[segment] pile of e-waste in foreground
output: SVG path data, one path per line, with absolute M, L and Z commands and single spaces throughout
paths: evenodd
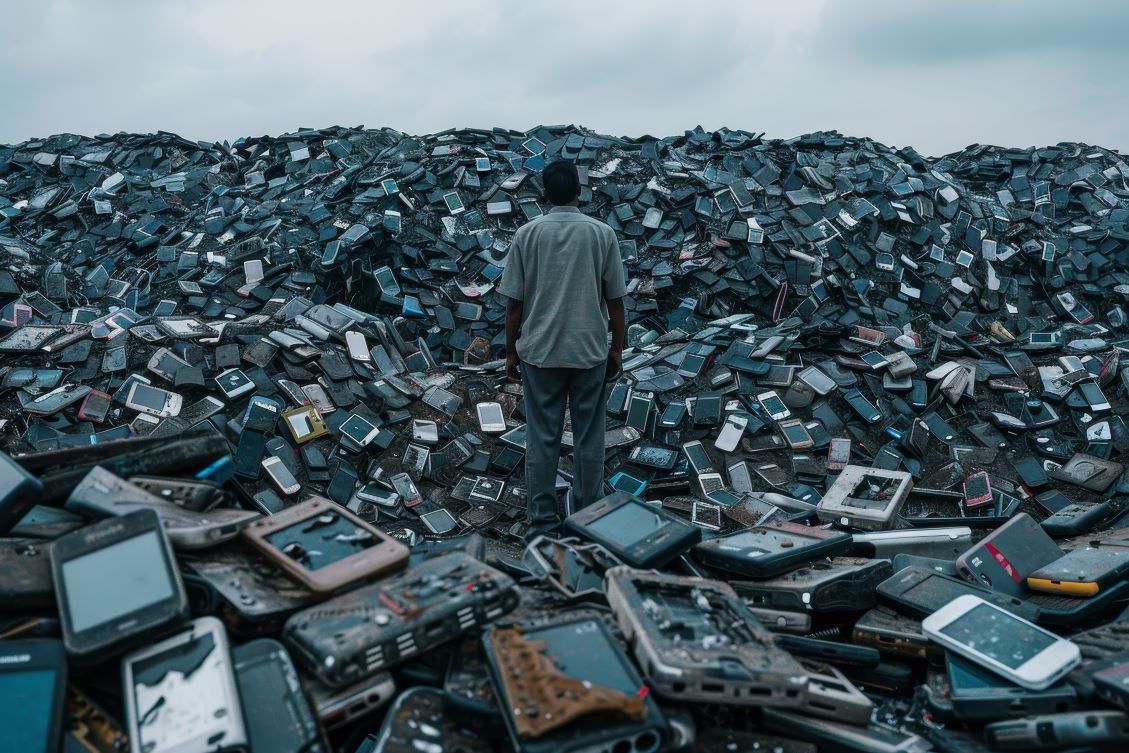
M 425 136 L 339 127 L 217 144 L 170 135 L 56 136 L 0 148 L 0 554 L 0 747 L 11 751 L 353 753 L 852 751 L 1125 750 L 1129 742 L 1129 480 L 1125 479 L 1129 370 L 1120 363 L 1129 331 L 1129 165 L 1118 152 L 1074 143 L 1027 150 L 976 145 L 938 159 L 829 131 L 780 141 L 732 130 L 620 139 L 565 125 L 525 131 L 463 129 Z M 559 538 L 526 537 L 522 387 L 503 378 L 505 300 L 495 292 L 515 229 L 549 211 L 539 171 L 560 157 L 579 165 L 582 210 L 616 229 L 628 285 L 624 377 L 607 388 L 606 498 L 579 511 L 570 504 L 571 437 L 566 424 L 558 488 L 565 524 Z

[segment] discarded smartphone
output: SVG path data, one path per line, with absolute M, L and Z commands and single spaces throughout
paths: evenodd
M 958 572 L 966 579 L 1007 595 L 1022 596 L 1027 592 L 1026 578 L 1039 569 L 1059 559 L 1064 553 L 1031 517 L 1025 513 L 1017 513 L 1014 517 L 993 531 L 957 558 Z
M 1026 578 L 1027 586 L 1033 590 L 1070 596 L 1088 598 L 1096 596 L 1101 592 L 1124 581 L 1129 571 L 1129 548 L 1121 547 L 1082 546 L 1068 552 L 1061 557 L 1031 572 Z
M 921 629 L 920 621 L 900 614 L 885 606 L 877 606 L 867 612 L 855 622 L 851 636 L 855 644 L 877 648 L 884 654 L 916 659 L 924 659 L 932 655 L 940 657 L 941 653 L 935 644 L 930 644 Z
M 650 446 L 635 446 L 631 451 L 628 457 L 628 462 L 644 467 L 668 471 L 673 469 L 678 459 L 678 451 L 669 448 Z
M 785 651 L 775 646 L 773 636 L 764 629 L 729 585 L 716 581 L 635 571 L 625 567 L 614 567 L 606 573 L 607 599 L 640 667 L 656 692 L 671 699 L 759 706 L 799 706 L 807 699 L 807 672 Z
M 465 211 L 465 207 L 458 193 L 454 191 L 443 194 L 442 198 L 449 212 L 453 215 L 461 213 Z
M 846 390 L 842 393 L 843 397 L 861 418 L 868 423 L 873 424 L 881 420 L 882 416 L 882 412 L 857 389 Z
M 188 603 L 173 553 L 158 516 L 152 511 L 141 510 L 124 516 L 104 520 L 60 537 L 54 542 L 51 552 L 51 565 L 64 642 L 68 653 L 76 663 L 91 663 L 105 658 L 117 651 L 139 643 L 187 617 Z
M 828 470 L 842 470 L 850 463 L 852 446 L 851 440 L 847 438 L 832 438 L 829 445 L 827 465 Z
M 877 594 L 900 610 L 918 617 L 925 617 L 936 611 L 938 604 L 945 604 L 962 595 L 974 595 L 1024 618 L 1033 620 L 1039 618 L 1039 608 L 1033 604 L 1020 598 L 997 593 L 988 589 L 942 573 L 928 567 L 914 565 L 903 568 L 886 580 L 877 585 Z
M 598 617 L 581 612 L 506 624 L 495 624 L 484 633 L 483 645 L 503 717 L 515 749 L 525 753 L 569 753 L 573 751 L 610 750 L 655 753 L 661 749 L 668 735 L 668 726 L 658 706 L 610 630 Z M 592 719 L 589 712 L 602 712 L 602 719 Z
M 234 647 L 231 652 L 237 685 L 242 704 L 251 752 L 261 750 L 276 753 L 326 753 L 329 749 L 323 741 L 317 718 L 303 691 L 294 665 L 284 646 L 274 639 L 262 638 Z
M 753 606 L 798 611 L 827 612 L 861 611 L 875 606 L 875 586 L 891 576 L 892 568 L 889 561 L 837 556 L 807 564 L 789 572 L 767 579 L 734 581 L 730 583 L 735 590 Z
M 687 458 L 690 467 L 695 474 L 699 474 L 713 471 L 714 469 L 708 452 L 700 441 L 696 440 L 682 444 L 682 450 Z
M 388 479 L 392 483 L 394 490 L 399 496 L 406 508 L 412 508 L 422 503 L 423 499 L 421 495 L 410 476 L 406 473 L 398 473 L 393 475 Z
M 476 405 L 476 410 L 481 431 L 487 434 L 500 434 L 506 431 L 506 425 L 502 407 L 499 402 L 483 402 Z
M 564 522 L 564 527 L 576 534 L 600 544 L 629 565 L 641 568 L 658 567 L 669 562 L 701 539 L 701 529 L 656 506 L 622 492 L 615 492 L 570 515 Z
M 759 404 L 772 419 L 778 421 L 789 418 L 792 414 L 775 391 L 770 390 L 757 395 L 756 399 Z
M 661 414 L 658 423 L 659 426 L 666 429 L 676 429 L 682 424 L 685 419 L 687 412 L 687 408 L 685 402 L 681 401 L 675 401 L 668 404 Z
M 340 689 L 332 688 L 307 675 L 300 675 L 320 723 L 325 730 L 332 731 L 374 712 L 386 705 L 395 697 L 396 689 L 391 673 L 381 672 Z
M 394 571 L 405 566 L 409 553 L 406 547 L 339 505 L 325 498 L 313 496 L 270 517 L 255 521 L 242 532 L 247 542 L 316 594 L 326 594 L 348 585 Z
M 301 485 L 279 457 L 272 455 L 262 460 L 261 465 L 266 474 L 280 494 L 287 496 L 295 494 L 301 489 Z
M 1046 688 L 1080 663 L 1080 651 L 1076 645 L 976 596 L 966 595 L 950 601 L 923 620 L 922 627 L 927 636 L 957 654 L 1024 687 L 1039 690 Z
M 698 543 L 693 550 L 694 556 L 704 564 L 732 574 L 749 578 L 767 578 L 779 575 L 806 563 L 845 552 L 851 547 L 851 534 L 786 522 L 771 522 L 764 525 L 758 525 L 743 531 Z
M 868 530 L 877 530 L 891 527 L 908 498 L 912 485 L 911 474 L 900 471 L 892 471 L 853 465 L 845 467 L 819 502 L 816 513 L 821 521 Z
M 174 417 L 179 415 L 183 402 L 183 397 L 178 394 L 139 382 L 135 382 L 130 389 L 125 401 L 126 406 L 134 410 L 151 415 L 161 417 Z
M 886 559 L 890 559 L 900 554 L 951 560 L 967 550 L 972 543 L 972 531 L 970 527 L 951 526 L 934 528 L 915 528 L 857 533 L 852 536 L 855 547 L 865 551 L 869 556 Z
M 342 436 L 361 448 L 366 447 L 376 436 L 379 432 L 379 428 L 366 419 L 352 412 L 339 427 Z
M 233 368 L 222 372 L 215 377 L 217 386 L 229 400 L 236 398 L 253 391 L 255 387 L 254 383 L 241 369 Z
M 366 339 L 363 333 L 351 330 L 345 333 L 346 344 L 351 358 L 357 361 L 364 362 L 370 362 L 372 359 Z
M 53 753 L 59 750 L 60 735 L 64 727 L 64 698 L 67 685 L 67 664 L 63 644 L 57 640 L 6 640 L 0 643 L 0 727 L 4 734 L 4 744 L 9 750 L 31 753 Z
M 317 409 L 311 405 L 292 408 L 282 413 L 283 421 L 295 442 L 300 445 L 326 435 L 330 432 L 324 419 Z
M 249 743 L 226 631 L 220 621 L 212 617 L 199 617 L 179 634 L 125 656 L 121 665 L 127 733 L 133 750 L 149 753 L 178 753 L 189 750 L 248 751 Z
M 1002 719 L 1017 718 L 1034 714 L 1058 713 L 1072 711 L 1078 707 L 1078 698 L 1074 687 L 1065 681 L 1057 682 L 1043 690 L 1032 690 L 1016 684 L 952 652 L 946 652 L 946 665 L 954 714 L 960 719 L 967 722 L 988 722 Z
M 794 450 L 798 450 L 809 449 L 814 445 L 814 441 L 801 420 L 797 419 L 786 420 L 779 422 L 777 426 L 790 448 Z
M 512 446 L 523 451 L 526 449 L 526 437 L 527 433 L 525 423 L 502 434 L 499 438 L 500 441 Z
M 399 664 L 492 621 L 514 609 L 519 601 L 516 586 L 510 577 L 459 551 L 428 559 L 401 574 L 345 593 L 293 615 L 287 622 L 282 637 L 306 669 L 329 687 L 343 688 L 385 668 Z
M 732 452 L 737 446 L 748 424 L 748 418 L 737 414 L 730 414 L 727 418 L 717 438 L 714 443 L 715 448 L 724 452 Z
M 171 501 L 150 493 L 118 477 L 101 466 L 94 466 L 72 490 L 65 503 L 65 508 L 92 517 L 122 516 L 140 510 L 151 510 L 158 515 L 169 541 L 178 549 L 201 549 L 236 537 L 242 527 L 260 516 L 257 512 L 232 508 L 213 508 L 204 512 L 187 509 Z
M 964 504 L 967 509 L 975 509 L 994 502 L 988 472 L 980 471 L 969 476 L 963 481 Z

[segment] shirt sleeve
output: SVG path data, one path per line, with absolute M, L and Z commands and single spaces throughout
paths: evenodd
M 524 296 L 525 275 L 521 251 L 520 236 L 515 234 L 507 253 L 506 262 L 500 281 L 496 289 L 499 294 L 518 301 L 523 300 Z
M 606 245 L 602 283 L 603 296 L 605 300 L 613 300 L 626 296 L 627 292 L 623 271 L 623 262 L 619 250 L 618 240 L 613 232 L 609 232 L 609 240 Z

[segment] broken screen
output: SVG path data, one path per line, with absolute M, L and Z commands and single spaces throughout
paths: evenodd
M 357 525 L 352 521 L 334 512 L 324 512 L 316 516 L 299 522 L 266 536 L 266 541 L 290 558 L 310 571 L 317 570 L 352 556 L 378 543 L 374 535 L 369 531 Z
M 139 660 L 133 667 L 134 691 L 140 737 L 139 750 L 165 750 L 204 737 L 210 729 L 220 733 L 228 729 L 229 703 L 224 681 L 224 658 L 209 631 L 154 656 Z

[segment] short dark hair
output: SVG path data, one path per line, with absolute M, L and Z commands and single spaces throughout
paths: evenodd
M 578 171 L 574 164 L 565 160 L 557 160 L 547 164 L 541 173 L 547 199 L 554 205 L 566 205 L 579 196 L 580 190 L 580 183 Z

